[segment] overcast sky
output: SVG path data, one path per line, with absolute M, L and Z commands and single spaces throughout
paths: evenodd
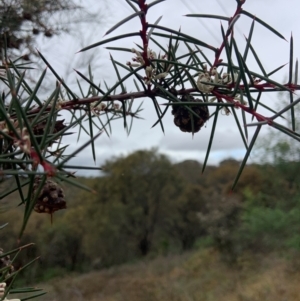
M 145 120 L 135 120 L 129 137 L 124 130 L 122 121 L 113 123 L 113 133 L 109 138 L 104 134 L 96 141 L 97 159 L 96 166 L 100 165 L 112 156 L 125 155 L 139 149 L 149 149 L 157 146 L 160 152 L 168 154 L 173 161 L 181 161 L 185 159 L 195 159 L 203 163 L 212 125 L 212 119 L 192 138 L 191 134 L 181 132 L 174 124 L 170 110 L 164 119 L 165 134 L 163 134 L 159 125 L 154 128 L 150 128 L 156 120 L 156 114 L 149 99 L 144 99 L 144 109 L 140 115 Z M 116 23 L 133 12 L 125 0 L 114 0 L 108 2 L 104 17 L 99 18 L 99 24 L 84 27 L 78 31 L 82 38 L 63 35 L 50 41 L 43 40 L 39 48 L 53 65 L 55 69 L 71 83 L 77 77 L 71 68 L 78 68 L 83 73 L 87 74 L 87 67 L 80 66 L 81 62 L 87 61 L 92 54 L 96 57 L 91 62 L 95 76 L 95 82 L 101 82 L 105 81 L 112 85 L 117 80 L 109 58 L 110 52 L 101 46 L 91 51 L 75 54 L 81 48 L 102 40 L 105 32 Z M 203 13 L 230 16 L 235 12 L 236 0 L 168 0 L 150 9 L 147 18 L 149 23 L 154 23 L 160 15 L 164 16 L 159 24 L 177 30 L 181 27 L 181 31 L 216 47 L 221 46 L 222 38 L 219 20 L 190 18 L 182 16 L 191 13 Z M 300 35 L 299 18 L 300 4 L 299 0 L 247 0 L 243 8 L 260 18 L 283 34 L 288 41 L 292 32 L 294 39 L 294 57 L 297 58 L 300 48 Z M 222 115 L 218 120 L 217 129 L 210 156 L 209 164 L 215 164 L 228 157 L 239 159 L 243 157 L 245 150 L 233 116 Z M 289 43 L 279 38 L 260 25 L 256 23 L 252 42 L 267 72 L 271 71 L 282 64 L 288 63 L 289 57 Z M 251 23 L 250 19 L 243 15 L 237 23 L 235 36 L 242 52 L 244 48 L 244 35 L 248 35 Z M 128 32 L 138 31 L 141 27 L 138 18 L 127 23 L 106 37 L 107 38 Z M 72 163 L 94 166 L 90 149 L 85 150 Z M 140 43 L 139 38 L 134 38 L 111 43 L 105 46 L 114 46 L 130 48 L 135 47 L 134 42 Z M 116 52 L 111 52 L 112 56 L 124 64 L 132 58 L 133 54 Z M 101 1 L 90 0 L 85 2 L 88 7 L 94 11 L 101 9 Z M 288 64 L 284 69 L 274 76 L 274 80 L 283 81 L 288 73 Z M 274 94 L 266 96 L 266 101 L 270 104 L 278 104 L 278 96 Z M 77 146 L 75 137 L 68 137 L 66 143 L 71 144 L 69 152 Z M 248 63 L 252 71 L 260 71 L 254 60 L 249 57 Z M 126 85 L 128 91 L 134 91 L 134 85 L 129 80 Z M 150 45 L 151 49 L 158 52 L 156 45 Z M 211 55 L 208 50 L 202 49 L 207 56 Z M 84 143 L 85 137 L 81 137 L 80 143 Z M 228 27 L 224 20 L 223 27 Z M 134 107 L 139 106 L 139 99 Z M 92 176 L 98 173 L 87 173 Z M 165 103 L 161 99 L 159 103 Z

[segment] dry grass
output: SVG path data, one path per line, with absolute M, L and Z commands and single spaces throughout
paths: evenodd
M 186 254 L 181 256 L 163 257 L 150 261 L 125 265 L 84 275 L 54 280 L 44 288 L 51 292 L 42 300 L 49 301 L 68 300 L 81 301 L 85 300 L 94 301 L 211 301 L 289 301 L 300 301 L 300 272 L 290 268 L 291 264 L 284 260 L 272 255 L 264 258 L 255 258 L 251 255 L 245 255 L 239 259 L 237 266 L 231 267 L 221 262 L 219 254 L 211 250 L 205 250 Z

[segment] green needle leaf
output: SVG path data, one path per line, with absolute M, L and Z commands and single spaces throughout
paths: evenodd
M 294 132 L 296 130 L 296 126 L 295 113 L 294 107 L 293 105 L 290 109 L 291 116 L 292 128 Z M 293 102 L 293 92 L 290 92 L 289 95 L 290 100 L 290 104 L 294 103 Z
M 30 107 L 31 105 L 33 100 L 37 101 L 37 102 L 41 108 L 42 104 L 38 99 L 36 96 L 37 93 L 44 79 L 46 74 L 47 68 L 45 68 L 45 69 L 41 75 L 32 92 L 30 92 L 30 96 L 28 100 L 26 105 L 25 110 L 26 112 Z
M 286 40 L 283 35 L 282 35 L 277 31 L 269 25 L 260 19 L 248 12 L 244 10 L 241 10 L 241 14 L 243 14 L 255 20 L 255 21 L 259 23 L 268 29 L 279 37 L 285 40 Z
M 244 89 L 246 93 L 247 98 L 249 103 L 249 106 L 252 110 L 253 108 L 253 104 L 251 94 L 249 90 L 249 86 L 246 78 L 245 71 L 247 69 L 246 66 L 245 62 L 244 62 L 242 57 L 239 51 L 235 41 L 233 41 L 233 43 L 235 51 L 238 61 L 240 73 L 242 80 L 244 84 Z M 251 75 L 248 74 L 249 78 L 253 81 Z
M 135 12 L 138 12 L 138 9 L 130 2 L 132 1 L 126 0 L 125 0 L 131 7 Z
M 68 183 L 76 187 L 80 188 L 89 192 L 95 193 L 95 191 L 91 188 L 79 182 L 74 180 L 69 177 L 66 177 L 66 176 L 59 173 L 54 176 L 64 182 Z
M 40 143 L 40 148 L 43 149 L 44 149 L 46 144 L 45 145 L 46 140 L 48 137 L 49 133 L 52 133 L 55 125 L 56 119 L 56 112 L 55 114 L 56 108 L 56 104 L 58 100 L 60 89 L 60 85 L 58 85 L 56 89 L 56 95 L 55 95 L 51 109 L 51 110 L 49 113 L 49 118 L 47 118 L 47 121 L 44 129 L 44 133 L 42 139 Z M 52 130 L 51 132 L 51 128 L 52 126 Z M 46 153 L 46 148 L 45 151 Z
M 148 5 L 148 9 L 155 5 L 160 3 L 164 1 L 167 1 L 165 0 L 158 0 L 154 1 L 149 4 Z
M 283 126 L 282 125 L 275 122 L 274 122 L 270 125 L 272 126 L 278 130 L 289 136 L 294 139 L 298 141 L 299 143 L 300 141 L 300 134 L 299 134 L 295 132 L 290 130 L 290 129 Z
M 247 59 L 247 57 L 251 43 L 251 41 L 254 29 L 254 25 L 255 23 L 253 19 L 251 26 L 248 38 L 246 38 L 247 43 L 245 49 L 243 57 L 243 60 L 246 61 Z
M 245 136 L 248 141 L 248 129 L 246 125 L 246 115 L 244 110 L 242 110 L 241 115 L 242 113 L 242 118 L 245 132 Z
M 116 65 L 115 61 L 110 53 L 110 57 L 114 68 L 117 76 L 118 78 L 118 82 L 120 82 L 120 86 L 121 86 L 122 93 L 126 93 L 126 90 L 122 81 L 121 82 L 121 77 L 118 69 Z
M 293 37 L 291 34 L 290 43 L 290 50 L 289 67 L 289 76 L 288 83 L 291 84 L 293 80 Z
M 22 298 L 21 301 L 24 301 L 40 297 L 41 296 L 47 294 L 47 292 L 41 292 L 41 293 L 26 297 L 27 298 Z
M 132 53 L 132 50 L 128 48 L 116 47 L 105 47 L 105 49 L 112 50 L 121 51 L 125 52 L 129 52 Z
M 214 136 L 217 122 L 219 111 L 219 109 L 221 108 L 217 107 L 215 112 L 214 117 L 211 133 L 209 141 L 205 158 L 202 169 L 202 173 L 204 172 L 208 159 L 210 152 Z
M 298 59 L 296 59 L 295 68 L 294 83 L 296 86 L 298 83 Z
M 178 31 L 173 30 L 162 26 L 153 24 L 149 24 L 148 27 L 155 28 L 172 33 L 173 34 L 177 35 L 179 36 L 175 38 L 179 40 L 181 36 L 182 40 L 192 43 L 197 44 L 212 50 L 217 53 L 217 49 L 216 48 L 201 41 L 188 35 L 182 33 Z M 161 34 L 155 33 L 152 34 L 156 35 L 160 35 Z M 165 37 L 169 37 L 170 39 L 170 35 Z
M 270 72 L 265 76 L 268 77 L 274 74 L 278 71 L 282 69 L 282 68 L 286 66 L 286 64 L 282 65 Z
M 290 50 L 289 67 L 289 74 L 288 83 L 289 85 L 293 83 L 293 37 L 291 34 L 290 43 Z M 292 106 L 290 110 L 291 116 L 292 127 L 293 131 L 295 131 L 296 125 L 295 119 L 295 115 L 294 106 Z M 290 102 L 291 104 L 293 101 L 293 94 L 292 90 L 289 94 Z
M 147 38 L 148 42 L 150 38 L 152 33 L 153 33 L 153 32 L 155 28 L 151 28 L 148 33 L 147 36 Z M 160 16 L 156 21 L 154 24 L 157 25 L 160 21 L 162 18 L 162 16 Z M 164 1 L 166 0 L 162 0 Z
M 73 157 L 75 156 L 90 144 L 93 143 L 91 142 L 95 140 L 103 133 L 101 132 L 98 133 L 93 137 L 77 149 L 70 155 L 60 162 L 57 166 L 58 169 L 63 168 L 63 165 Z
M 125 129 L 127 129 L 127 123 L 126 114 L 127 116 L 126 107 L 126 103 L 125 101 L 121 101 L 122 105 L 122 115 L 124 123 L 123 122 L 124 128 Z
M 140 16 L 145 13 L 142 11 L 138 11 L 127 17 L 121 21 L 119 22 L 107 31 L 105 34 L 106 35 L 112 32 L 120 26 L 124 24 L 130 20 L 137 16 Z
M 259 125 L 256 130 L 252 138 L 250 143 L 243 160 L 241 164 L 238 172 L 231 189 L 234 190 L 235 187 L 243 171 L 249 156 L 251 152 L 255 142 L 257 138 L 261 128 L 261 125 Z
M 225 48 L 228 64 L 228 69 L 230 72 L 232 80 L 233 79 L 234 79 L 233 64 L 231 54 L 230 45 L 229 47 L 228 43 L 223 26 L 222 27 L 222 23 L 221 26 L 221 31 L 223 39 L 223 42 L 225 46 Z
M 95 84 L 88 78 L 82 74 L 82 73 L 75 69 L 73 70 L 86 81 L 94 88 L 100 92 L 101 94 L 105 94 L 105 92 L 99 87 Z
M 256 52 L 251 44 L 252 43 L 248 43 L 248 39 L 246 37 L 247 45 L 249 45 L 249 49 L 250 49 L 257 63 L 265 77 L 269 77 L 268 76 L 258 56 Z
M 163 134 L 164 132 L 165 134 L 164 129 L 164 128 L 162 120 L 161 112 L 159 110 L 159 106 L 155 97 L 152 98 L 153 104 L 154 105 L 158 118 L 158 122 L 160 123 Z M 157 122 L 151 127 L 153 128 L 157 123 Z
M 220 20 L 230 21 L 230 18 L 223 16 L 218 15 L 204 14 L 186 14 L 188 15 L 183 15 L 187 17 L 192 17 L 207 18 L 219 19 Z
M 129 33 L 113 37 L 99 42 L 93 44 L 89 46 L 85 47 L 78 51 L 79 52 L 83 52 L 90 49 L 94 48 L 107 43 L 113 41 L 114 41 L 125 38 L 135 36 L 140 36 L 140 33 L 138 32 L 132 32 L 134 33 Z
M 49 68 L 54 75 L 63 86 L 73 98 L 75 101 L 78 98 L 72 91 L 64 82 L 63 79 L 61 79 L 54 69 L 45 58 L 38 50 L 37 51 L 39 55 L 45 63 Z
M 91 111 L 90 104 L 87 104 L 86 106 L 88 114 L 89 128 L 90 131 L 89 132 L 91 138 L 91 142 L 92 152 L 94 162 L 96 162 L 95 145 L 94 146 L 93 132 L 93 128 L 92 115 Z
M 237 124 L 238 128 L 244 144 L 246 149 L 248 149 L 248 147 L 246 139 L 243 133 L 243 131 L 241 125 L 237 116 L 235 108 L 232 108 L 233 115 Z
M 0 226 L 0 231 L 2 229 L 8 225 L 8 223 L 6 223 Z

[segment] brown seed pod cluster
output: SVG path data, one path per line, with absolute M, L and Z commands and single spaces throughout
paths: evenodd
M 1 276 L 5 279 L 9 277 L 14 271 L 14 267 L 11 263 L 10 257 L 9 255 L 3 256 L 4 252 L 2 248 L 0 248 L 0 270 L 2 270 L 2 272 L 0 272 L 0 276 Z
M 37 142 L 40 143 L 45 132 L 44 130 L 47 122 L 45 119 L 43 122 L 39 123 L 33 127 L 33 131 L 36 136 L 39 136 L 37 137 L 36 138 Z M 55 123 L 53 131 L 53 135 L 54 134 L 61 131 L 62 130 L 67 126 L 65 125 L 64 124 L 64 120 L 57 120 Z M 53 141 L 52 141 L 49 146 L 51 146 L 51 145 Z
M 66 202 L 64 198 L 64 193 L 62 188 L 55 182 L 53 180 L 47 179 L 44 184 L 40 192 L 35 205 L 34 210 L 39 213 L 45 213 L 52 214 L 56 211 L 63 209 L 66 209 Z M 33 187 L 33 198 L 39 187 L 41 180 L 40 176 L 39 178 L 38 176 L 35 180 Z
M 194 132 L 192 133 L 198 132 L 205 123 L 209 118 L 209 111 L 207 106 L 194 104 L 196 105 L 189 105 L 189 108 L 195 112 L 199 117 L 199 118 L 193 114 L 188 110 L 186 106 L 178 105 L 173 105 L 172 115 L 174 115 L 174 124 L 180 128 L 184 132 Z M 199 99 L 195 99 L 192 95 L 186 94 L 181 97 L 181 102 L 204 102 Z

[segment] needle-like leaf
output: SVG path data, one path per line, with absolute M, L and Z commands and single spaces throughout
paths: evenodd
M 215 52 L 218 50 L 214 47 L 199 40 L 193 37 L 172 29 L 158 25 L 152 24 L 147 25 L 152 28 L 156 28 L 164 31 L 169 32 L 173 34 L 178 35 L 177 39 L 182 39 L 182 40 L 202 46 L 212 50 Z M 152 33 L 155 35 L 159 35 L 163 36 L 163 35 L 156 33 Z M 166 37 L 170 38 L 170 36 L 166 36 Z
M 138 12 L 138 9 L 132 4 L 130 0 L 125 0 L 131 7 L 135 12 Z
M 235 187 L 243 171 L 248 159 L 253 148 L 255 142 L 261 129 L 261 125 L 259 126 L 257 126 L 256 130 L 252 138 L 245 155 L 239 169 L 235 179 L 234 181 L 231 189 L 234 190 Z
M 249 34 L 247 40 L 246 38 L 247 42 L 244 52 L 243 59 L 245 62 L 247 59 L 247 57 L 251 43 L 251 41 L 254 29 L 255 21 L 256 20 L 253 20 L 251 25 Z
M 91 138 L 91 142 L 92 154 L 94 162 L 96 162 L 95 146 L 93 136 L 94 136 L 93 133 L 93 126 L 92 117 L 91 108 L 89 104 L 86 105 L 86 106 L 88 114 L 89 129 L 89 133 Z
M 187 14 L 184 16 L 189 17 L 205 18 L 210 18 L 217 19 L 221 20 L 230 21 L 230 18 L 223 16 L 218 15 L 204 14 Z
M 37 50 L 37 51 L 39 55 L 51 71 L 53 74 L 63 86 L 70 94 L 74 100 L 78 98 L 77 97 L 69 87 L 64 83 L 63 79 L 61 79 L 54 69 L 42 54 Z
M 137 16 L 140 16 L 145 13 L 143 11 L 139 11 L 137 12 L 136 12 L 125 18 L 123 20 L 119 22 L 107 31 L 105 34 L 106 35 L 112 32 L 116 29 L 130 20 Z
M 153 32 L 155 28 L 154 27 L 150 29 L 147 35 L 147 36 L 148 42 L 150 38 L 152 33 L 153 33 Z M 160 16 L 155 22 L 154 24 L 157 25 L 160 21 L 162 18 L 162 16 Z M 166 0 L 162 0 L 164 1 Z
M 242 138 L 245 148 L 248 149 L 247 141 L 243 133 L 243 131 L 241 125 L 237 116 L 235 108 L 231 108 L 233 109 L 231 110 L 235 119 L 236 123 L 238 127 L 238 129 Z
M 122 93 L 126 93 L 126 90 L 124 85 L 122 81 L 121 82 L 121 77 L 118 69 L 116 65 L 115 61 L 110 53 L 110 57 L 115 71 L 119 82 L 120 82 L 120 86 L 121 86 Z
M 263 21 L 252 14 L 244 10 L 241 10 L 241 14 L 243 14 L 253 19 L 255 19 L 255 21 L 259 23 L 268 29 L 279 37 L 285 40 L 286 40 L 283 35 L 282 35 L 277 31 L 269 25 Z
M 77 52 L 83 52 L 90 49 L 103 45 L 110 42 L 118 40 L 129 37 L 135 36 L 139 36 L 141 34 L 138 32 L 132 32 L 134 33 L 129 33 L 117 36 L 101 41 L 98 42 L 83 48 Z
M 202 169 L 202 173 L 203 173 L 206 167 L 206 166 L 210 152 L 213 140 L 215 133 L 216 126 L 219 112 L 219 106 L 217 106 L 214 116 L 214 118 L 211 132 L 209 142 L 207 148 L 206 154 L 203 165 Z
M 148 4 L 148 9 L 155 5 L 160 3 L 164 1 L 167 1 L 165 0 L 157 0 L 155 1 L 154 1 Z

